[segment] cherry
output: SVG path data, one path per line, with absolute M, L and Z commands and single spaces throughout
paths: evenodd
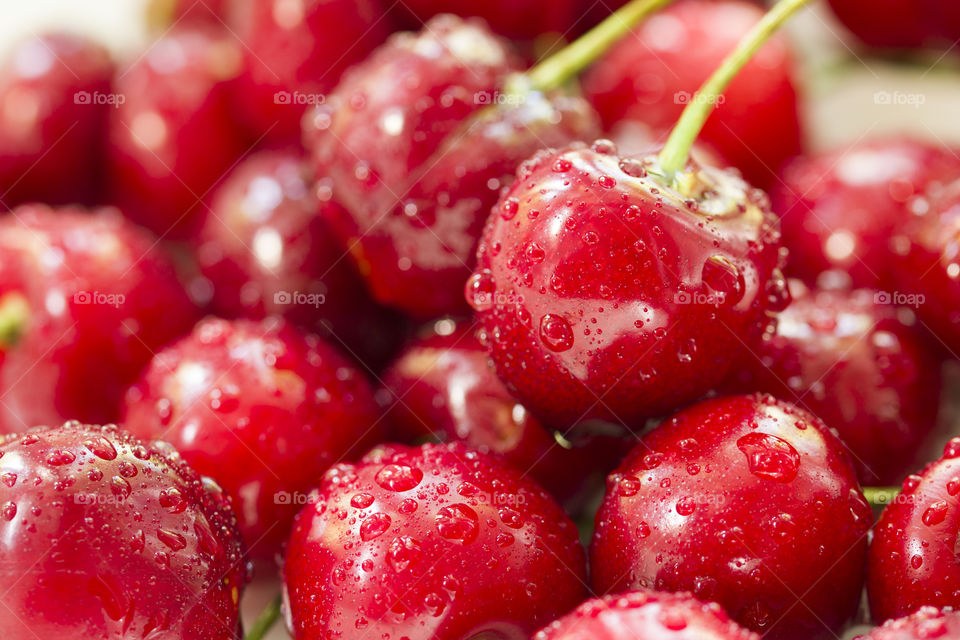
M 102 209 L 91 212 L 76 208 L 52 209 L 43 205 L 24 205 L 0 218 L 0 323 L 14 327 L 0 341 L 4 357 L 0 373 L 0 431 L 11 432 L 39 424 L 51 424 L 75 417 L 85 420 L 106 422 L 118 419 L 123 394 L 158 348 L 189 330 L 198 313 L 179 283 L 170 262 L 157 250 L 154 237 L 123 219 L 116 210 Z
M 888 621 L 883 625 L 872 630 L 864 636 L 859 636 L 854 640 L 931 640 L 937 638 L 945 638 L 960 637 L 960 614 L 949 609 L 939 610 L 932 607 L 922 607 L 913 614 L 904 618 Z
M 418 25 L 442 13 L 453 13 L 463 16 L 474 16 L 483 18 L 494 32 L 513 39 L 534 40 L 552 33 L 568 36 L 573 32 L 582 31 L 593 23 L 595 15 L 589 11 L 592 3 L 575 0 L 464 0 L 407 0 L 402 4 L 404 11 L 398 12 L 410 25 Z
M 672 127 L 683 109 L 692 99 L 695 91 L 722 59 L 763 15 L 762 9 L 744 0 L 680 0 L 651 17 L 615 46 L 588 71 L 583 80 L 584 93 L 601 115 L 607 129 L 623 121 L 639 120 L 660 131 Z M 751 183 L 764 188 L 775 181 L 775 172 L 785 160 L 801 151 L 802 139 L 790 52 L 784 39 L 774 38 L 764 46 L 717 100 L 716 108 L 703 129 L 702 140 L 713 146 L 726 161 L 740 169 Z
M 149 446 L 112 426 L 102 427 L 69 422 L 58 428 L 44 427 L 0 439 L 0 578 L 5 586 L 0 597 L 0 622 L 7 640 L 44 640 L 69 637 L 96 640 L 123 637 L 180 638 L 186 640 L 232 640 L 238 637 L 240 593 L 247 579 L 242 542 L 227 500 L 215 485 L 196 474 L 170 446 L 158 442 Z
M 307 0 L 292 2 L 278 2 L 274 0 L 245 0 L 237 3 L 230 17 L 240 39 L 244 44 L 245 69 L 238 86 L 237 102 L 257 138 L 288 143 L 299 141 L 301 117 L 309 105 L 322 104 L 346 68 L 362 59 L 385 40 L 390 31 L 383 11 L 375 0 Z
M 444 318 L 423 331 L 396 359 L 382 377 L 388 393 L 390 422 L 409 440 L 425 438 L 464 442 L 468 447 L 500 456 L 518 470 L 529 475 L 561 501 L 575 507 L 592 487 L 590 481 L 608 472 L 619 461 L 625 442 L 613 437 L 598 437 L 585 442 L 559 444 L 552 431 L 511 396 L 490 367 L 484 348 L 475 337 L 473 324 Z
M 512 93 L 505 88 L 508 75 L 520 67 L 506 43 L 494 37 L 479 23 L 447 15 L 434 18 L 419 34 L 399 33 L 348 73 L 328 101 L 306 116 L 305 131 L 320 177 L 331 179 L 334 196 L 344 207 L 345 215 L 334 219 L 334 229 L 350 250 L 376 300 L 422 319 L 464 309 L 462 286 L 470 272 L 478 236 L 502 186 L 512 179 L 517 163 L 544 145 L 563 145 L 574 139 L 595 135 L 597 125 L 591 108 L 581 99 L 523 91 Z
M 341 343 L 365 363 L 380 363 L 394 350 L 399 322 L 391 314 L 377 307 L 363 292 L 363 282 L 345 256 L 346 250 L 334 239 L 328 222 L 331 210 L 340 207 L 334 202 L 316 197 L 326 184 L 314 185 L 298 151 L 258 151 L 240 163 L 213 194 L 196 241 L 196 254 L 202 273 L 213 286 L 212 311 L 223 317 L 261 319 L 268 315 L 281 315 L 295 324 L 328 336 L 336 346 Z
M 740 627 L 729 619 L 720 606 L 700 602 L 688 594 L 672 594 L 647 591 L 638 591 L 586 601 L 572 612 L 538 632 L 532 640 L 635 640 L 639 637 L 648 640 L 758 640 L 759 636 Z
M 574 525 L 544 490 L 492 457 L 455 444 L 426 444 L 418 448 L 389 446 L 373 451 L 356 465 L 335 465 L 325 476 L 316 499 L 299 514 L 289 543 L 284 570 L 284 598 L 288 629 L 297 640 L 357 635 L 384 636 L 414 640 L 457 640 L 488 635 L 505 640 L 523 640 L 541 626 L 571 609 L 586 596 L 584 556 Z
M 878 622 L 907 615 L 921 606 L 957 606 L 960 602 L 960 567 L 954 551 L 960 527 L 960 511 L 956 497 L 960 489 L 960 439 L 954 438 L 945 446 L 943 456 L 930 464 L 918 475 L 909 475 L 903 484 L 903 491 L 883 512 L 875 528 L 869 554 L 867 588 L 872 616 Z
M 231 117 L 230 88 L 241 67 L 240 45 L 228 32 L 196 26 L 174 29 L 154 44 L 126 70 L 117 76 L 116 91 L 126 99 L 113 113 L 109 129 L 108 161 L 113 199 L 131 218 L 162 236 L 172 232 L 185 237 L 203 215 L 201 200 L 249 146 Z
M 698 599 L 719 602 L 737 622 L 774 640 L 832 637 L 854 613 L 860 600 L 871 510 L 857 483 L 855 470 L 842 443 L 815 416 L 770 396 L 756 394 L 712 399 L 696 404 L 670 418 L 646 436 L 611 477 L 598 517 L 590 552 L 593 589 L 601 594 L 648 588 L 660 591 L 691 591 Z
M 829 4 L 837 17 L 860 41 L 869 46 L 881 48 L 918 48 L 927 46 L 951 47 L 960 35 L 960 7 L 951 0 L 829 0 Z
M 591 418 L 630 423 L 667 412 L 698 397 L 720 381 L 744 354 L 744 345 L 757 344 L 775 312 L 787 305 L 789 296 L 778 266 L 782 263 L 777 226 L 765 196 L 729 172 L 688 163 L 686 194 L 663 184 L 656 156 L 639 160 L 618 157 L 612 142 L 598 141 L 591 149 L 579 147 L 541 152 L 520 167 L 513 187 L 504 194 L 479 246 L 477 270 L 467 284 L 467 294 L 482 324 L 498 374 L 526 407 L 552 424 L 564 427 Z
M 909 216 L 906 206 L 911 197 L 922 193 L 929 183 L 943 181 L 960 174 L 960 162 L 949 150 L 913 140 L 901 138 L 873 140 L 795 159 L 782 170 L 780 182 L 771 190 L 772 207 L 782 218 L 785 242 L 790 250 L 789 273 L 813 282 L 826 269 L 848 273 L 853 286 L 887 288 L 891 278 L 891 245 Z
M 113 64 L 107 51 L 97 44 L 81 37 L 63 34 L 51 34 L 22 41 L 12 52 L 0 68 L 0 198 L 7 208 L 27 201 L 40 200 L 51 204 L 92 203 L 99 198 L 106 119 L 117 96 L 110 93 L 110 80 L 113 73 Z
M 778 318 L 777 332 L 768 336 L 755 356 L 726 386 L 739 391 L 766 391 L 803 407 L 837 430 L 853 456 L 862 484 L 888 484 L 901 481 L 914 464 L 915 457 L 936 423 L 941 382 L 939 363 L 919 333 L 913 312 L 893 306 L 885 294 L 870 290 L 811 290 L 797 280 L 789 281 L 793 302 Z
M 335 350 L 315 336 L 301 334 L 289 326 L 270 320 L 261 323 L 212 319 L 199 323 L 192 333 L 157 354 L 137 384 L 127 393 L 124 423 L 137 437 L 169 441 L 197 471 L 214 478 L 233 499 L 243 536 L 256 559 L 270 560 L 278 553 L 309 490 L 329 466 L 348 457 L 358 457 L 383 436 L 372 392 L 364 378 Z

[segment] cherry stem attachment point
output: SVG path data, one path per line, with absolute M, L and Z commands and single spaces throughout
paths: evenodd
M 863 492 L 869 504 L 875 507 L 884 507 L 894 502 L 900 493 L 900 488 L 896 487 L 864 487 Z
M 780 0 L 744 37 L 696 93 L 684 110 L 672 131 L 660 155 L 660 165 L 667 176 L 673 176 L 685 167 L 693 144 L 724 91 L 737 74 L 780 27 L 787 19 L 812 0 Z
M 281 613 L 281 596 L 277 595 L 267 606 L 261 613 L 245 637 L 245 640 L 261 640 L 272 627 L 279 618 Z
M 632 0 L 568 46 L 536 65 L 525 74 L 529 89 L 544 92 L 559 88 L 601 56 L 645 18 L 673 0 Z

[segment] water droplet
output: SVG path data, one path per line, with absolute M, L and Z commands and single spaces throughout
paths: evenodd
M 923 562 L 923 558 L 919 555 L 913 555 L 911 558 L 911 565 L 914 569 L 918 569 L 922 566 Z
M 48 456 L 46 460 L 47 463 L 53 466 L 59 466 L 71 463 L 75 461 L 76 457 L 72 452 L 58 449 L 52 451 Z
M 943 457 L 948 458 L 953 458 L 960 457 L 960 438 L 953 438 L 945 445 L 943 453 Z
M 501 217 L 505 220 L 510 220 L 515 217 L 519 209 L 519 201 L 515 198 L 511 197 L 502 201 L 500 208 Z
M 179 551 L 186 547 L 186 541 L 183 535 L 176 532 L 164 529 L 159 529 L 157 532 L 157 536 L 160 541 L 169 548 L 174 551 Z
M 362 540 L 367 541 L 373 540 L 383 534 L 390 526 L 392 521 L 389 515 L 381 512 L 372 514 L 365 519 L 360 527 L 360 536 Z
M 533 264 L 537 264 L 541 262 L 545 259 L 545 252 L 541 245 L 535 242 L 531 242 L 526 246 L 525 254 L 529 262 Z
M 169 513 L 175 514 L 182 513 L 187 508 L 188 504 L 181 493 L 177 488 L 171 488 L 160 491 L 158 499 L 161 506 L 168 510 Z
M 352 497 L 350 503 L 354 508 L 361 509 L 365 509 L 374 503 L 374 496 L 368 493 L 358 493 Z
M 110 483 L 111 492 L 122 499 L 127 498 L 130 494 L 132 489 L 130 483 L 122 477 L 118 476 L 112 476 Z
M 401 514 L 405 515 L 409 515 L 413 513 L 417 510 L 418 504 L 416 500 L 412 499 L 405 499 L 399 504 L 398 510 Z
M 636 178 L 641 178 L 646 177 L 647 172 L 643 164 L 639 160 L 628 158 L 621 160 L 619 164 L 620 170 L 627 175 Z
M 132 463 L 128 461 L 124 461 L 119 464 L 120 475 L 126 478 L 132 478 L 138 476 L 138 470 L 136 466 Z
M 591 149 L 597 153 L 604 155 L 617 155 L 617 147 L 615 143 L 608 139 L 598 139 L 591 145 Z
M 741 437 L 737 442 L 738 448 L 745 454 L 751 473 L 759 477 L 786 483 L 794 479 L 798 472 L 800 461 L 800 455 L 790 443 L 780 437 L 760 432 L 752 432 Z
M 0 514 L 4 519 L 8 521 L 12 521 L 15 517 L 17 512 L 17 505 L 13 502 L 7 502 L 0 509 Z
M 390 491 L 401 492 L 412 490 L 419 485 L 423 478 L 423 473 L 420 469 L 404 465 L 390 464 L 383 467 L 375 476 L 375 480 L 379 486 Z
M 6 486 L 10 487 L 14 487 L 17 481 L 18 477 L 16 473 L 10 472 L 6 472 L 0 475 L 0 479 Z
M 467 544 L 476 539 L 479 530 L 478 517 L 475 511 L 465 504 L 454 504 L 441 508 L 437 513 L 435 519 L 438 532 L 444 539 L 461 544 Z
M 642 539 L 647 537 L 651 534 L 651 530 L 649 526 L 645 521 L 641 521 L 637 526 L 636 533 L 638 537 Z
M 922 522 L 928 526 L 933 526 L 942 523 L 947 515 L 948 507 L 946 501 L 941 500 L 935 502 L 926 509 L 922 516 Z
M 640 481 L 635 478 L 629 477 L 623 477 L 619 483 L 619 494 L 624 497 L 631 497 L 637 494 L 641 486 Z
M 503 507 L 498 510 L 498 514 L 502 522 L 507 526 L 514 529 L 520 529 L 523 525 L 523 519 L 519 512 L 509 507 Z
M 604 175 L 599 177 L 598 182 L 599 186 L 605 189 L 610 189 L 616 186 L 616 181 L 613 177 Z
M 102 436 L 99 436 L 85 441 L 84 446 L 92 453 L 99 458 L 110 461 L 116 458 L 117 454 L 116 450 L 112 443 Z
M 679 499 L 676 504 L 676 510 L 679 515 L 686 516 L 693 514 L 696 509 L 696 502 L 690 497 L 686 496 Z
M 686 619 L 681 612 L 664 609 L 659 612 L 658 619 L 663 627 L 671 631 L 678 632 L 686 629 L 688 624 Z
M 408 536 L 394 538 L 387 553 L 387 559 L 388 563 L 395 572 L 400 573 L 407 569 L 408 566 L 422 557 L 422 548 L 418 541 Z
M 484 269 L 470 276 L 465 286 L 465 293 L 467 301 L 474 310 L 478 312 L 482 312 L 491 309 L 494 305 L 494 297 L 496 288 L 492 273 L 488 270 Z
M 726 257 L 721 255 L 714 255 L 707 259 L 702 268 L 701 276 L 703 284 L 715 298 L 718 305 L 735 305 L 743 298 L 746 286 L 743 275 L 734 263 Z
M 572 329 L 568 322 L 561 316 L 553 314 L 546 314 L 541 318 L 540 327 L 540 338 L 549 349 L 556 352 L 560 352 L 568 350 L 574 345 L 574 337 Z
M 515 537 L 511 534 L 507 532 L 499 532 L 496 537 L 496 542 L 498 546 L 502 548 L 506 548 L 512 545 L 515 541 Z

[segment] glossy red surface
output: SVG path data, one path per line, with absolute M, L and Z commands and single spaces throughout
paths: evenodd
M 738 623 L 771 639 L 834 638 L 856 611 L 860 600 L 871 510 L 860 490 L 851 461 L 838 439 L 813 415 L 767 396 L 754 395 L 712 399 L 692 406 L 670 418 L 644 438 L 618 470 L 608 478 L 608 490 L 598 516 L 591 551 L 592 584 L 596 593 L 613 593 L 634 589 L 691 592 L 700 599 L 719 602 Z
M 260 323 L 211 319 L 198 324 L 193 333 L 158 353 L 139 381 L 127 394 L 124 425 L 137 436 L 170 442 L 196 470 L 215 479 L 231 498 L 252 557 L 269 561 L 278 554 L 307 495 L 330 464 L 359 457 L 383 437 L 385 430 L 378 416 L 372 391 L 362 375 L 338 352 L 318 339 L 272 320 Z
M 205 210 L 201 200 L 250 146 L 233 117 L 234 105 L 230 103 L 230 88 L 242 66 L 241 45 L 229 31 L 199 26 L 182 26 L 168 32 L 116 78 L 115 91 L 125 96 L 125 102 L 110 114 L 108 161 L 112 199 L 134 220 L 163 236 L 183 237 L 194 231 Z
M 415 640 L 458 640 L 488 633 L 502 640 L 526 640 L 536 629 L 571 609 L 586 596 L 584 555 L 573 523 L 544 491 L 492 457 L 468 449 L 457 443 L 414 448 L 391 446 L 373 452 L 357 465 L 336 465 L 326 474 L 315 503 L 306 506 L 299 516 L 289 543 L 284 571 L 284 597 L 288 626 L 296 640 L 367 635 Z
M 81 37 L 63 34 L 51 34 L 24 40 L 12 50 L 0 68 L 0 199 L 5 207 L 13 207 L 27 201 L 41 201 L 51 204 L 83 203 L 92 204 L 100 198 L 106 121 L 117 97 L 110 89 L 113 64 L 107 51 L 102 47 Z
M 52 640 L 64 638 L 106 640 L 123 636 L 186 640 L 235 640 L 239 634 L 239 598 L 247 577 L 242 545 L 234 517 L 218 487 L 196 475 L 167 444 L 147 445 L 114 428 L 69 423 L 57 428 L 48 427 L 0 439 L 0 578 L 5 586 L 0 599 L 0 622 L 5 640 Z
M 740 0 L 680 0 L 650 17 L 594 64 L 583 78 L 584 93 L 601 115 L 607 128 L 624 119 L 639 120 L 657 129 L 670 129 L 697 90 L 724 58 L 763 15 L 765 11 L 753 3 Z M 801 151 L 803 138 L 799 119 L 791 56 L 785 39 L 775 35 L 753 58 L 731 83 L 706 124 L 700 137 L 757 186 L 766 187 L 774 183 L 777 169 L 789 158 Z
M 902 494 L 883 511 L 875 528 L 869 554 L 867 588 L 872 616 L 878 622 L 908 615 L 921 606 L 960 606 L 960 568 L 955 551 L 960 527 L 960 510 L 956 496 L 960 490 L 960 439 L 955 438 L 945 446 L 943 456 L 930 464 L 918 475 L 911 475 L 904 481 Z
M 672 594 L 647 591 L 637 591 L 624 594 L 589 600 L 567 615 L 538 632 L 533 640 L 646 640 L 757 640 L 759 636 L 740 627 L 730 619 L 719 605 L 700 602 L 688 594 Z
M 860 41 L 869 46 L 883 48 L 951 47 L 960 36 L 960 6 L 952 0 L 829 0 L 829 4 L 837 17 Z
M 548 99 L 538 93 L 510 94 L 503 89 L 508 75 L 520 66 L 506 43 L 494 37 L 481 23 L 444 15 L 431 21 L 422 32 L 397 34 L 361 64 L 350 70 L 327 104 L 308 114 L 304 131 L 320 177 L 330 177 L 335 198 L 343 205 L 346 214 L 334 220 L 334 229 L 349 248 L 375 299 L 423 320 L 465 309 L 461 287 L 471 271 L 478 237 L 501 188 L 512 180 L 517 164 L 538 149 L 596 135 L 598 126 L 591 108 L 579 98 L 557 96 Z
M 43 205 L 24 205 L 0 219 L 0 317 L 14 305 L 25 310 L 19 338 L 0 349 L 5 352 L 0 374 L 0 432 L 20 431 L 39 424 L 54 424 L 70 419 L 105 422 L 118 420 L 123 394 L 158 349 L 190 329 L 198 314 L 178 281 L 170 262 L 158 251 L 154 237 L 123 219 L 116 210 L 51 209 Z
M 907 617 L 889 621 L 863 636 L 859 636 L 854 640 L 935 640 L 939 638 L 946 640 L 955 637 L 960 637 L 960 614 L 949 609 L 941 610 L 931 607 L 922 607 L 913 614 Z
M 779 182 L 770 190 L 774 210 L 782 219 L 784 242 L 790 251 L 788 273 L 812 282 L 823 271 L 833 269 L 846 272 L 854 287 L 876 287 L 887 289 L 891 283 L 891 257 L 897 232 L 909 219 L 907 203 L 914 196 L 923 193 L 928 185 L 960 176 L 960 160 L 949 150 L 907 139 L 880 139 L 798 158 L 784 168 Z
M 503 195 L 495 214 L 491 216 L 478 252 L 478 266 L 465 291 L 482 323 L 498 375 L 530 410 L 560 428 L 593 418 L 634 425 L 696 399 L 721 380 L 770 326 L 775 315 L 790 299 L 779 268 L 782 261 L 778 226 L 765 197 L 728 172 L 689 165 L 690 197 L 675 192 L 647 171 L 657 171 L 655 157 L 642 161 L 618 157 L 612 144 L 601 140 L 592 147 L 541 152 L 520 167 L 513 187 Z
M 560 34 L 569 40 L 596 22 L 595 3 L 576 0 L 405 0 L 398 14 L 415 28 L 438 14 L 453 13 L 462 16 L 473 16 L 482 18 L 498 34 L 518 40 L 532 40 L 550 34 Z
M 746 367 L 734 373 L 726 388 L 741 392 L 764 391 L 809 410 L 837 431 L 851 453 L 863 485 L 898 484 L 914 466 L 926 440 L 936 424 L 941 386 L 939 358 L 933 353 L 918 326 L 913 310 L 898 308 L 889 296 L 870 289 L 849 290 L 811 290 L 796 280 L 789 281 L 793 302 L 778 318 L 777 332 L 767 337 Z

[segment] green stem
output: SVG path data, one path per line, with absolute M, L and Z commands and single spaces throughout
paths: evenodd
M 526 74 L 530 89 L 543 92 L 559 88 L 602 55 L 647 16 L 673 0 L 632 0 L 574 42 L 529 70 Z
M 245 640 L 261 640 L 271 628 L 279 618 L 281 613 L 281 596 L 279 595 L 273 599 L 261 613 L 250 630 L 245 636 Z
M 883 507 L 892 503 L 900 493 L 899 487 L 865 487 L 863 490 L 867 500 L 872 506 L 879 507 Z
M 0 297 L 0 350 L 15 344 L 26 328 L 29 318 L 29 307 L 24 297 L 17 292 Z
M 789 17 L 812 0 L 780 0 L 739 43 L 689 102 L 671 133 L 665 146 L 660 155 L 660 164 L 667 176 L 672 176 L 686 166 L 691 147 L 723 92 L 736 75 Z

